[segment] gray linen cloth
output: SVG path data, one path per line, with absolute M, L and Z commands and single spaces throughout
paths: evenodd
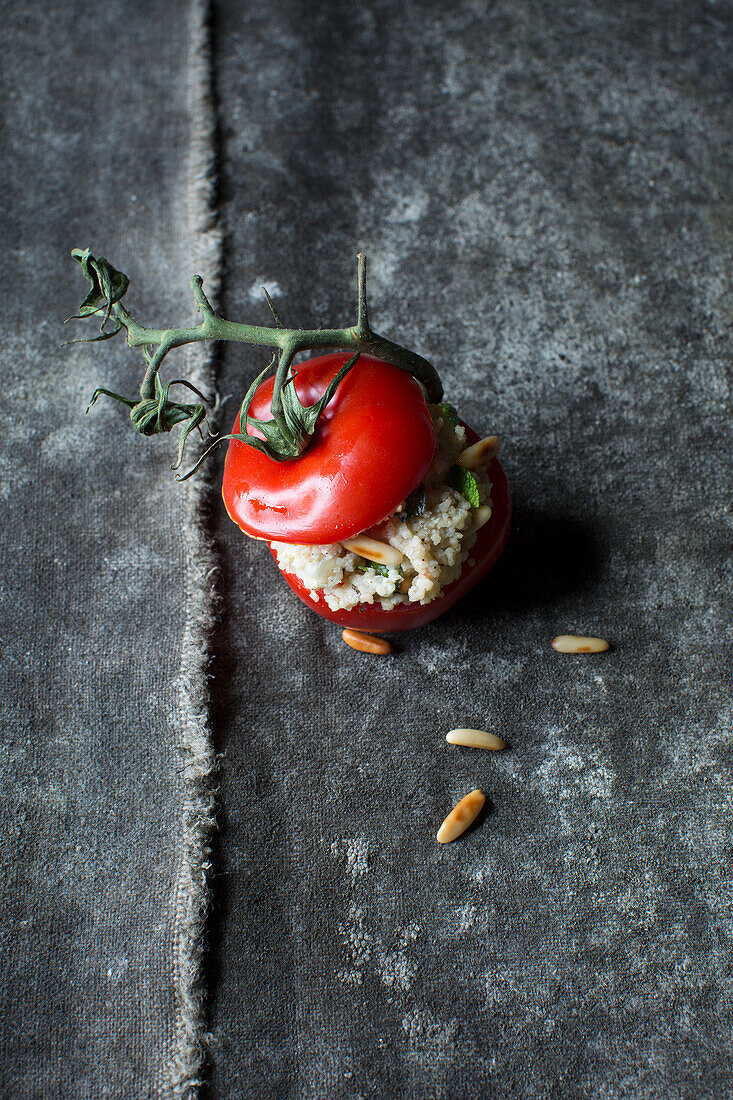
M 85 406 L 97 385 L 134 397 L 142 376 L 141 359 L 118 340 L 58 349 L 62 339 L 95 334 L 91 322 L 61 327 L 89 289 L 68 250 L 90 245 L 131 275 L 130 305 L 155 322 L 195 314 L 186 279 L 201 252 L 195 202 L 202 186 L 191 151 L 197 140 L 190 83 L 198 62 L 190 35 L 201 34 L 201 10 L 167 4 L 109 3 L 97 8 L 33 1 L 4 7 L 2 193 L 2 421 L 0 467 L 3 499 L 0 692 L 2 699 L 0 834 L 0 1094 L 7 1098 L 162 1097 L 198 1076 L 201 1061 L 196 1028 L 195 951 L 187 941 L 197 915 L 187 885 L 203 869 L 191 855 L 190 734 L 194 725 L 182 658 L 197 630 L 190 589 L 202 570 L 194 516 L 199 491 L 178 487 L 169 469 L 170 452 L 134 435 L 122 406 L 101 402 L 85 417 Z
M 731 685 L 730 198 L 730 4 L 430 2 L 246 6 L 224 0 L 218 7 L 218 86 L 223 134 L 222 192 L 228 239 L 227 316 L 266 321 L 256 288 L 277 283 L 285 323 L 344 323 L 354 315 L 354 253 L 369 253 L 373 325 L 428 356 L 443 374 L 448 396 L 478 431 L 498 433 L 517 511 L 513 537 L 501 567 L 453 613 L 403 639 L 397 656 L 371 660 L 344 647 L 336 627 L 314 616 L 283 586 L 267 550 L 246 540 L 220 510 L 226 617 L 214 667 L 217 728 L 224 764 L 215 1022 L 219 1038 L 217 1096 L 450 1098 L 519 1097 L 689 1098 L 731 1096 Z M 452 847 L 438 847 L 434 832 L 453 803 L 475 785 L 486 790 L 493 807 L 481 826 Z M 446 730 L 463 724 L 495 730 L 512 751 L 496 756 L 446 746 Z M 566 630 L 609 636 L 614 649 L 596 659 L 559 656 L 548 641 Z M 228 347 L 222 389 L 240 394 L 263 355 Z
M 215 647 L 212 716 L 224 766 L 210 981 L 214 991 L 215 1095 L 224 1098 L 714 1097 L 733 1094 L 731 1066 L 730 433 L 729 357 L 730 5 L 429 2 L 244 5 L 226 0 L 215 5 L 215 71 L 221 130 L 221 201 L 228 243 L 225 313 L 266 323 L 260 285 L 267 283 L 287 323 L 326 324 L 354 316 L 354 252 L 369 252 L 374 326 L 425 353 L 443 374 L 448 396 L 477 430 L 499 433 L 517 510 L 510 548 L 492 576 L 450 615 L 401 641 L 394 657 L 374 661 L 344 648 L 337 628 L 309 613 L 281 583 L 267 550 L 244 539 L 218 505 L 215 518 L 225 604 Z M 191 122 L 191 29 L 179 5 L 112 2 L 98 10 L 33 0 L 4 12 L 3 341 L 2 529 L 0 1094 L 14 1098 L 160 1096 L 198 1089 L 202 1024 L 197 976 L 200 910 L 181 908 L 182 885 L 204 882 L 206 801 L 190 807 L 192 780 L 208 772 L 204 638 L 211 568 L 199 512 L 204 489 L 172 481 L 170 441 L 135 438 L 113 404 L 82 412 L 96 385 L 135 393 L 139 360 L 119 342 L 57 350 L 60 318 L 74 312 L 84 288 L 66 253 L 72 245 L 97 247 L 133 278 L 129 302 L 152 325 L 192 318 L 187 276 L 206 259 L 216 273 L 191 166 L 210 138 Z M 442 849 L 433 836 L 445 812 L 473 785 L 488 792 L 491 810 L 461 842 Z M 500 732 L 512 747 L 500 757 L 447 747 L 444 732 L 468 724 Z M 547 643 L 566 629 L 608 635 L 614 649 L 600 658 L 561 658 Z M 221 389 L 241 394 L 262 355 L 226 347 Z

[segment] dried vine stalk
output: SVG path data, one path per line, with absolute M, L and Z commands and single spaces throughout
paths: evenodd
M 204 340 L 236 341 L 273 348 L 272 362 L 253 380 L 242 402 L 240 412 L 240 432 L 219 437 L 186 475 L 178 475 L 182 480 L 190 476 L 218 443 L 233 438 L 257 449 L 276 461 L 295 459 L 305 451 L 314 436 L 319 417 L 362 352 L 370 354 L 412 374 L 424 386 L 429 402 L 439 402 L 443 394 L 440 378 L 430 363 L 414 352 L 374 332 L 369 325 L 366 285 L 366 256 L 358 253 L 358 304 L 356 324 L 350 327 L 318 329 L 285 329 L 268 292 L 264 292 L 275 322 L 272 328 L 229 321 L 217 314 L 204 294 L 202 277 L 194 274 L 190 283 L 202 321 L 194 327 L 151 329 L 138 323 L 121 302 L 129 286 L 129 279 L 103 258 L 95 258 L 89 250 L 73 249 L 72 254 L 91 286 L 76 319 L 102 315 L 99 335 L 91 340 L 108 340 L 124 330 L 128 346 L 140 348 L 146 367 L 138 399 L 130 399 L 102 387 L 94 391 L 89 409 L 102 394 L 127 406 L 135 430 L 147 436 L 170 431 L 179 423 L 182 427 L 174 469 L 180 468 L 187 437 L 205 421 L 208 401 L 199 390 L 181 378 L 164 384 L 158 374 L 167 355 L 177 347 Z M 310 406 L 302 406 L 294 385 L 293 361 L 298 352 L 321 349 L 342 349 L 355 351 L 334 377 L 320 400 Z M 249 416 L 249 408 L 256 389 L 274 366 L 276 370 L 271 405 L 272 419 L 265 421 Z M 201 401 L 195 404 L 171 400 L 170 389 L 177 384 L 189 388 Z M 248 427 L 258 430 L 259 436 L 246 433 Z

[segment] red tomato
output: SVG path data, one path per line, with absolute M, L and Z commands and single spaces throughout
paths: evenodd
M 411 629 L 428 624 L 448 610 L 486 575 L 500 557 L 508 539 L 511 523 L 511 500 L 507 478 L 498 460 L 494 459 L 486 469 L 492 484 L 492 513 L 490 519 L 480 530 L 469 557 L 475 564 L 465 563 L 460 577 L 445 588 L 439 597 L 427 604 L 402 604 L 391 610 L 383 610 L 379 604 L 360 605 L 350 610 L 331 610 L 322 597 L 316 602 L 298 577 L 280 570 L 286 582 L 305 604 L 318 614 L 344 627 L 349 627 L 368 632 L 386 633 Z M 479 437 L 467 427 L 467 438 L 470 443 L 477 441 Z
M 377 525 L 398 506 L 421 481 L 431 463 L 436 445 L 435 433 L 421 387 L 406 372 L 363 354 L 322 414 L 314 441 L 300 458 L 278 463 L 239 441 L 231 441 L 225 464 L 222 492 L 229 515 L 247 534 L 268 541 L 320 544 L 339 542 Z M 492 516 L 480 533 L 460 576 L 429 604 L 400 605 L 389 612 L 376 605 L 361 605 L 351 610 L 331 611 L 323 599 L 315 601 L 297 576 L 280 571 L 290 587 L 314 612 L 340 625 L 384 633 L 423 626 L 448 610 L 491 569 L 505 547 L 511 523 L 511 500 L 505 473 L 496 458 L 487 468 L 492 487 Z M 348 356 L 340 353 L 313 358 L 297 367 L 296 389 L 303 404 L 315 403 Z M 259 419 L 269 419 L 273 385 L 272 377 L 257 389 L 249 414 Z M 480 438 L 466 426 L 469 443 Z M 232 431 L 239 431 L 239 417 Z
M 436 445 L 435 432 L 420 384 L 403 370 L 364 354 L 341 383 L 321 416 L 311 446 L 297 459 L 277 462 L 239 441 L 230 442 L 224 470 L 222 492 L 228 514 L 247 534 L 261 539 L 294 543 L 327 544 L 342 541 L 378 524 L 396 508 L 420 482 L 431 463 Z M 322 396 L 329 382 L 350 356 L 339 352 L 314 358 L 296 366 L 295 388 L 303 404 L 311 405 Z M 274 379 L 270 377 L 257 388 L 249 415 L 264 420 L 269 419 Z M 238 417 L 233 430 L 239 432 Z

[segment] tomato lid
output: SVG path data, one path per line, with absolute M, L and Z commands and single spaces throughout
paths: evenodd
M 421 385 L 403 370 L 367 355 L 361 356 L 320 416 L 314 438 L 306 452 L 299 458 L 278 462 L 236 439 L 230 442 L 224 469 L 222 495 L 229 515 L 248 535 L 263 539 L 293 543 L 326 544 L 349 538 L 381 522 L 417 487 L 431 463 L 437 439 Z M 309 406 L 320 398 L 348 355 L 337 353 L 311 359 L 296 366 L 295 388 L 302 403 Z M 249 412 L 252 417 L 269 420 L 274 381 L 271 377 L 257 388 Z M 239 416 L 232 431 L 239 432 Z M 250 426 L 247 434 L 260 435 Z

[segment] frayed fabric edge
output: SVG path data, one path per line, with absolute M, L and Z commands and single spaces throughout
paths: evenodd
M 174 1048 L 166 1076 L 166 1093 L 178 1100 L 198 1100 L 208 1080 L 210 1061 L 207 1022 L 207 990 L 204 970 L 207 924 L 210 905 L 211 843 L 216 826 L 218 770 L 210 719 L 209 667 L 211 656 L 211 638 L 216 619 L 217 565 L 207 517 L 213 488 L 206 466 L 194 479 L 181 484 L 186 514 L 183 531 L 186 572 L 186 601 L 179 684 L 179 747 L 183 757 L 183 798 L 178 870 L 174 896 L 173 960 L 176 1001 Z M 191 244 L 191 268 L 204 277 L 208 298 L 217 308 L 222 262 L 222 235 L 218 226 L 216 208 L 216 126 L 210 34 L 210 8 L 207 0 L 191 0 L 189 32 L 189 94 L 191 131 L 186 186 L 187 231 Z M 187 375 L 202 392 L 215 393 L 212 344 L 196 344 L 185 348 Z

